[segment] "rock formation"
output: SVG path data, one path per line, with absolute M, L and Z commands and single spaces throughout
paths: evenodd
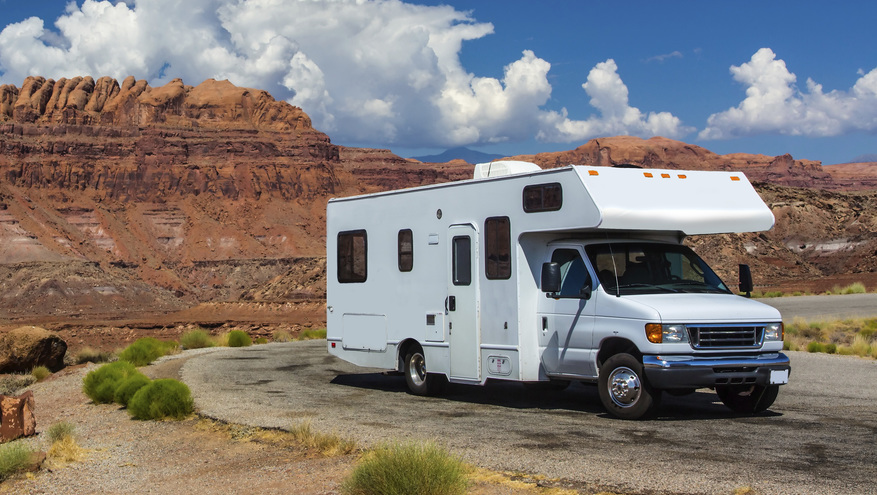
M 67 345 L 60 337 L 42 328 L 31 326 L 24 326 L 0 335 L 0 373 L 30 372 L 34 367 L 44 366 L 54 372 L 63 368 Z
M 0 442 L 8 442 L 22 437 L 31 436 L 36 433 L 36 423 L 34 415 L 35 404 L 33 392 L 29 390 L 17 397 L 0 395 Z M 30 464 L 40 464 L 45 457 L 38 457 L 30 462 Z

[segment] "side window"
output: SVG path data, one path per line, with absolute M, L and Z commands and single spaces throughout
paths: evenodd
M 562 204 L 562 187 L 560 183 L 550 183 L 548 184 L 542 184 L 525 186 L 523 190 L 523 208 L 525 212 L 530 213 L 561 210 Z
M 410 272 L 413 268 L 413 234 L 411 229 L 403 229 L 398 232 L 397 248 L 398 252 L 398 266 L 400 271 L 405 272 Z
M 468 236 L 458 236 L 453 238 L 452 243 L 452 256 L 453 284 L 457 286 L 467 286 L 471 284 L 471 238 Z
M 367 277 L 367 235 L 365 230 L 357 230 L 353 231 L 341 232 L 338 235 L 337 250 L 337 278 L 340 283 L 361 283 L 366 281 Z
M 559 249 L 554 251 L 552 258 L 552 262 L 556 262 L 560 264 L 561 278 L 561 290 L 559 294 L 560 297 L 580 297 L 582 289 L 587 285 L 591 285 L 591 279 L 585 264 L 578 251 L 573 249 Z
M 486 277 L 489 279 L 509 279 L 511 276 L 511 253 L 510 230 L 510 221 L 508 217 L 494 217 L 486 219 L 485 223 L 486 265 L 485 263 Z

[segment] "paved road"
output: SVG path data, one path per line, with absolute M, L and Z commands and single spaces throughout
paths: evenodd
M 406 394 L 403 378 L 352 366 L 327 354 L 324 341 L 310 341 L 221 350 L 188 359 L 182 371 L 184 381 L 192 388 L 200 412 L 219 419 L 258 426 L 286 428 L 308 419 L 317 430 L 337 432 L 363 445 L 398 438 L 438 439 L 471 462 L 495 469 L 536 473 L 566 480 L 573 486 L 627 493 L 728 494 L 747 485 L 764 495 L 814 493 L 875 494 L 877 484 L 877 360 L 791 352 L 793 374 L 770 411 L 754 417 L 734 415 L 718 402 L 714 394 L 705 390 L 683 398 L 666 397 L 657 419 L 637 422 L 619 421 L 605 414 L 594 387 L 577 384 L 562 392 L 531 392 L 519 384 L 493 384 L 486 387 L 451 386 L 444 397 L 426 398 Z
M 830 296 L 806 296 L 758 299 L 759 301 L 770 305 L 780 310 L 784 320 L 788 323 L 797 317 L 810 321 L 831 320 L 850 318 L 872 318 L 877 317 L 877 292 L 867 294 L 838 295 Z

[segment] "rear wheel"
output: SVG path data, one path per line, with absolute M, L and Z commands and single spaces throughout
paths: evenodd
M 778 395 L 779 385 L 760 386 L 756 385 L 727 385 L 723 386 L 716 386 L 716 392 L 721 401 L 730 409 L 736 412 L 743 413 L 756 413 L 765 411 L 773 404 Z
M 643 366 L 636 358 L 629 354 L 623 353 L 612 356 L 606 360 L 600 368 L 598 390 L 601 401 L 606 409 L 612 414 L 622 419 L 638 419 L 654 411 L 658 407 L 660 396 L 660 390 L 653 389 L 647 382 L 643 374 Z
M 427 373 L 426 360 L 423 352 L 421 348 L 417 347 L 410 350 L 407 354 L 404 361 L 404 374 L 407 386 L 412 394 L 424 396 L 434 395 L 440 392 L 444 385 L 445 381 L 443 376 Z

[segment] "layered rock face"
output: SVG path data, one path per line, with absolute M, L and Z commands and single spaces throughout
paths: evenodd
M 649 168 L 685 169 L 692 170 L 731 170 L 744 172 L 752 182 L 765 182 L 796 187 L 834 188 L 830 174 L 823 169 L 820 161 L 796 160 L 789 154 L 774 157 L 741 153 L 724 155 L 719 155 L 701 147 L 661 137 L 655 137 L 646 140 L 630 136 L 617 136 L 606 138 L 594 139 L 574 150 L 516 157 L 515 159 L 535 162 L 544 168 L 550 168 L 574 164 L 601 166 L 612 166 L 622 164 L 631 164 Z

